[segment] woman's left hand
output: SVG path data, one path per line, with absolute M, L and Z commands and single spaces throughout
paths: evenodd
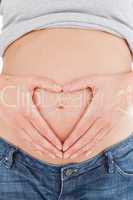
M 64 158 L 74 158 L 84 153 L 88 155 L 92 152 L 96 144 L 113 129 L 114 129 L 120 120 L 127 114 L 133 114 L 132 105 L 133 95 L 133 72 L 125 73 L 111 75 L 95 75 L 81 79 L 76 80 L 64 86 L 64 91 L 71 91 L 79 90 L 87 88 L 91 88 L 93 93 L 93 97 L 91 102 L 87 108 L 83 116 L 78 123 L 75 128 L 65 141 L 63 145 Z

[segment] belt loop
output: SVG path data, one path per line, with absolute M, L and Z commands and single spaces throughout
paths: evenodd
M 3 162 L 4 162 L 5 167 L 10 168 L 12 167 L 14 160 L 14 153 L 15 153 L 17 149 L 12 147 L 10 148 L 9 148 L 6 154 Z
M 107 163 L 106 161 L 108 173 L 114 173 L 115 166 L 114 163 L 113 156 L 111 151 L 107 151 L 109 152 L 105 152 L 106 159 Z

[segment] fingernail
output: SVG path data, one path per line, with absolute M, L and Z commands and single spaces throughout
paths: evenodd
M 55 143 L 53 140 L 53 144 L 60 150 L 62 150 L 62 144 L 58 138 L 56 138 Z
M 66 151 L 68 149 L 68 145 L 65 144 L 63 147 L 63 151 Z
M 61 150 L 62 150 L 62 144 L 59 143 L 57 146 L 58 149 Z

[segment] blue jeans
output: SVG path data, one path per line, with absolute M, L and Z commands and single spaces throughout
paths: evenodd
M 82 162 L 78 163 L 73 163 L 62 165 L 58 165 L 42 162 L 36 159 L 31 156 L 26 154 L 19 149 L 1 139 L 0 140 L 0 200 L 133 200 L 133 132 L 130 136 L 122 141 L 107 148 L 101 153 L 100 153 L 94 157 Z

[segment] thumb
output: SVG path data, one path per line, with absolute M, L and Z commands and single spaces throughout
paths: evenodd
M 39 88 L 47 90 L 53 92 L 59 92 L 63 89 L 62 88 L 59 84 L 52 80 L 44 77 L 35 77 L 37 78 L 33 78 L 31 85 L 31 90 L 33 90 L 37 88 Z

